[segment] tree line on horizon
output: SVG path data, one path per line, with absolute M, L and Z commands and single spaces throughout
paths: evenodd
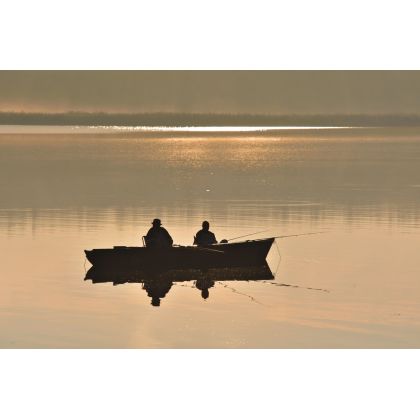
M 420 115 L 414 114 L 329 114 L 295 115 L 239 114 L 228 114 L 170 113 L 166 112 L 146 113 L 96 113 L 82 112 L 48 113 L 4 112 L 0 112 L 0 124 L 5 125 L 109 125 L 136 126 L 161 126 L 165 127 L 180 126 L 367 126 L 420 126 Z

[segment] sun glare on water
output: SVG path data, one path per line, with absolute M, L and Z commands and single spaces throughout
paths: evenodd
M 326 129 L 345 129 L 353 127 L 323 126 L 188 126 L 180 127 L 158 126 L 88 126 L 92 129 L 97 129 L 129 131 L 134 131 L 181 132 L 254 132 L 278 130 L 303 130 Z

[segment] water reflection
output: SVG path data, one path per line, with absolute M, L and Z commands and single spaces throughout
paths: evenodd
M 168 293 L 174 284 L 180 283 L 193 282 L 195 288 L 200 290 L 202 299 L 208 299 L 210 294 L 208 290 L 215 286 L 216 281 L 242 282 L 240 281 L 265 281 L 275 279 L 267 263 L 260 266 L 250 267 L 233 267 L 201 269 L 143 270 L 134 270 L 118 271 L 106 270 L 93 266 L 86 273 L 85 280 L 91 280 L 93 284 L 98 283 L 111 283 L 115 286 L 127 283 L 139 283 L 151 299 L 151 306 L 160 306 L 162 300 Z
M 420 299 L 418 252 L 420 229 L 420 129 L 378 129 L 363 131 L 290 133 L 191 135 L 165 133 L 158 136 L 138 134 L 0 134 L 0 236 L 2 292 L 0 296 L 0 347 L 199 348 L 247 347 L 252 348 L 419 347 Z M 194 233 L 203 220 L 209 220 L 217 238 L 228 238 L 265 230 L 264 237 L 322 231 L 329 233 L 279 241 L 282 261 L 274 281 L 258 273 L 253 279 L 225 272 L 137 273 L 99 273 L 89 269 L 89 277 L 96 286 L 80 281 L 85 274 L 81 250 L 117 246 L 141 246 L 141 238 L 155 216 L 164 220 L 176 244 L 192 245 Z M 267 257 L 271 268 L 275 270 L 279 258 L 275 247 Z M 116 289 L 108 286 L 131 282 Z
M 196 288 L 200 290 L 201 290 L 201 295 L 203 299 L 207 299 L 209 296 L 209 289 L 215 286 L 215 282 L 213 279 L 205 278 L 201 278 L 203 279 L 198 279 L 195 283 Z
M 116 133 L 112 135 L 12 135 L 0 134 L 0 178 L 12 182 L 0 182 L 0 193 L 3 209 L 127 208 L 140 207 L 152 202 L 157 207 L 176 201 L 191 204 L 198 201 L 253 200 L 262 201 L 271 200 L 282 203 L 308 203 L 322 208 L 312 208 L 315 217 L 325 217 L 325 210 L 332 206 L 345 210 L 358 207 L 393 208 L 402 213 L 409 208 L 418 209 L 420 177 L 418 167 L 420 160 L 420 132 L 410 129 L 409 133 L 377 129 L 368 133 L 348 130 L 344 133 L 316 133 L 316 137 L 301 133 L 243 137 L 232 134 L 215 137 L 179 138 L 169 135 L 158 138 L 149 138 L 139 133 L 132 137 Z
M 140 233 L 148 229 L 150 218 L 158 213 L 172 229 L 180 227 L 184 228 L 200 224 L 203 216 L 208 217 L 217 228 L 220 236 L 243 232 L 244 222 L 248 223 L 246 229 L 269 229 L 267 236 L 281 234 L 283 230 L 272 229 L 277 226 L 317 224 L 324 227 L 328 224 L 354 226 L 370 226 L 374 224 L 387 228 L 395 226 L 420 227 L 420 206 L 399 204 L 389 205 L 354 205 L 342 206 L 325 203 L 310 203 L 282 200 L 273 200 L 259 201 L 247 200 L 201 201 L 161 203 L 160 206 L 147 204 L 137 207 L 120 208 L 118 207 L 102 208 L 62 209 L 0 209 L 0 233 L 10 236 L 22 236 L 30 234 L 33 238 L 39 234 L 79 231 L 88 233 L 110 228 L 121 230 L 129 229 L 138 232 L 138 244 L 141 244 Z M 186 244 L 192 244 L 195 230 L 191 229 Z M 174 237 L 175 242 L 180 243 L 180 237 Z

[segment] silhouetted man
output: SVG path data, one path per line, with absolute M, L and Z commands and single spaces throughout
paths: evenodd
M 201 295 L 203 299 L 207 299 L 209 296 L 209 290 L 207 289 L 214 287 L 215 283 L 214 280 L 204 278 L 202 279 L 198 279 L 195 284 L 196 288 L 200 290 L 201 290 Z
M 166 229 L 161 226 L 161 219 L 154 219 L 152 223 L 152 228 L 150 228 L 145 238 L 146 246 L 149 247 L 160 248 L 164 248 L 171 247 L 173 243 L 172 238 Z
M 173 284 L 172 281 L 164 279 L 157 279 L 153 280 L 147 280 L 144 282 L 143 289 L 145 289 L 149 297 L 151 297 L 151 306 L 160 306 L 161 300 L 164 298 L 171 288 Z
M 200 246 L 202 246 L 216 244 L 217 242 L 215 235 L 211 232 L 209 230 L 209 226 L 210 226 L 208 221 L 203 221 L 202 226 L 202 230 L 198 231 L 194 238 L 194 244 Z

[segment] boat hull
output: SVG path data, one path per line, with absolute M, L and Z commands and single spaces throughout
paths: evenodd
M 108 249 L 100 249 L 86 250 L 85 253 L 89 262 L 96 267 L 102 267 L 117 270 L 150 268 L 154 269 L 159 268 L 163 269 L 168 268 L 200 268 L 223 267 L 256 266 L 264 264 L 268 253 L 275 238 L 273 238 L 232 243 L 210 245 L 205 247 L 187 246 L 177 246 L 164 249 L 156 249 L 145 247 L 116 247 Z

